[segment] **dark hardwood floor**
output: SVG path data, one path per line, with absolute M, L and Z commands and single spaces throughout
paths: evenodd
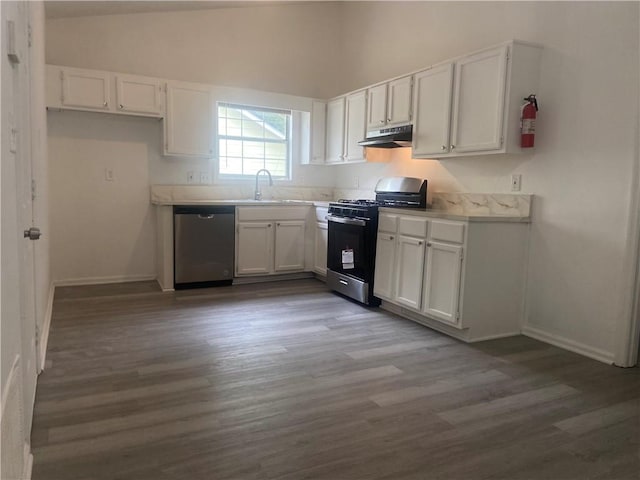
M 57 288 L 46 366 L 38 381 L 33 432 L 34 480 L 317 479 L 639 479 L 640 370 L 608 366 L 522 336 L 468 345 L 380 310 L 363 307 L 328 291 L 321 281 L 307 280 L 163 293 L 151 282 L 104 286 Z

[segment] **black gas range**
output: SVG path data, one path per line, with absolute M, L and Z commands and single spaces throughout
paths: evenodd
M 329 204 L 328 217 L 327 284 L 332 289 L 369 306 L 378 306 L 381 300 L 373 295 L 377 230 L 378 226 L 378 207 L 413 208 L 426 208 L 427 190 L 427 180 L 407 177 L 386 177 L 377 182 L 375 200 L 340 200 Z

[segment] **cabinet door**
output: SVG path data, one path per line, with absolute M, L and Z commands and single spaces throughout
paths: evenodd
M 211 157 L 213 153 L 212 142 L 214 135 L 212 127 L 212 102 L 209 88 L 205 86 L 170 81 L 167 85 L 167 109 L 165 123 L 165 154 L 186 156 Z
M 415 74 L 413 108 L 414 116 L 413 139 L 413 156 L 439 155 L 449 153 L 450 122 L 453 79 L 453 64 L 447 64 Z
M 267 274 L 271 272 L 271 260 L 273 256 L 273 226 L 272 222 L 249 222 L 245 223 L 238 223 L 237 227 L 236 246 L 236 275 L 248 275 Z
M 410 122 L 412 117 L 412 105 L 411 101 L 412 95 L 412 77 L 409 76 L 391 81 L 388 85 L 387 115 L 386 122 L 389 125 L 401 124 Z
M 384 126 L 387 121 L 387 84 L 383 84 L 372 87 L 368 89 L 367 121 L 367 129 L 376 129 Z
M 316 222 L 315 246 L 314 267 L 315 272 L 322 275 L 326 275 L 327 259 L 328 231 L 328 226 L 326 223 Z
M 312 104 L 311 119 L 310 154 L 310 164 L 325 164 L 326 123 L 326 111 L 327 105 L 325 102 L 313 100 Z
M 277 272 L 304 271 L 304 262 L 305 258 L 304 253 L 305 225 L 305 221 L 276 221 L 275 246 L 275 259 L 274 270 Z
M 117 110 L 125 113 L 146 114 L 156 116 L 160 116 L 162 107 L 162 84 L 160 79 L 118 74 L 116 77 L 116 86 Z
M 344 156 L 345 103 L 345 97 L 340 97 L 327 103 L 326 124 L 326 163 L 338 163 L 343 162 Z
M 376 256 L 375 263 L 374 286 L 374 295 L 387 300 L 393 300 L 394 275 L 395 271 L 396 242 L 395 235 L 379 232 L 377 236 Z
M 424 256 L 425 240 L 416 238 L 404 236 L 398 236 L 398 242 L 396 266 L 397 270 L 396 280 L 395 301 L 399 304 L 415 309 L 420 309 L 422 296 L 422 288 L 424 264 Z
M 66 107 L 76 107 L 97 110 L 102 110 L 106 111 L 110 110 L 110 77 L 109 73 L 96 71 L 64 68 L 61 72 L 62 84 L 62 105 Z
M 366 91 L 363 90 L 347 96 L 346 101 L 345 151 L 344 158 L 345 162 L 358 162 L 364 160 L 364 148 L 357 144 L 366 137 Z
M 462 261 L 462 246 L 430 241 L 427 251 L 427 259 L 424 289 L 424 305 L 422 311 L 429 316 L 457 326 L 459 320 L 459 302 Z
M 495 150 L 500 149 L 502 145 L 502 132 L 505 98 L 507 55 L 507 47 L 502 47 L 473 55 L 456 62 L 456 74 L 454 94 L 453 120 L 451 148 L 458 152 L 465 152 Z

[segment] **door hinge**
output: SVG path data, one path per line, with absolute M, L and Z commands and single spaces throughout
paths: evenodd
M 31 198 L 33 202 L 36 198 L 36 181 L 37 180 L 33 179 L 31 181 Z
M 500 139 L 500 146 L 502 146 L 504 142 L 504 136 L 501 136 Z
M 460 319 L 460 313 L 458 310 L 455 315 L 455 319 L 458 320 Z
M 32 45 L 32 29 L 31 24 L 28 24 L 27 29 L 28 46 L 31 47 Z
M 460 260 L 461 262 L 464 258 L 464 253 L 462 250 L 460 253 Z

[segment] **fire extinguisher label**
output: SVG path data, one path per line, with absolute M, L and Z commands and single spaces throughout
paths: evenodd
M 522 119 L 522 134 L 535 134 L 536 119 Z

